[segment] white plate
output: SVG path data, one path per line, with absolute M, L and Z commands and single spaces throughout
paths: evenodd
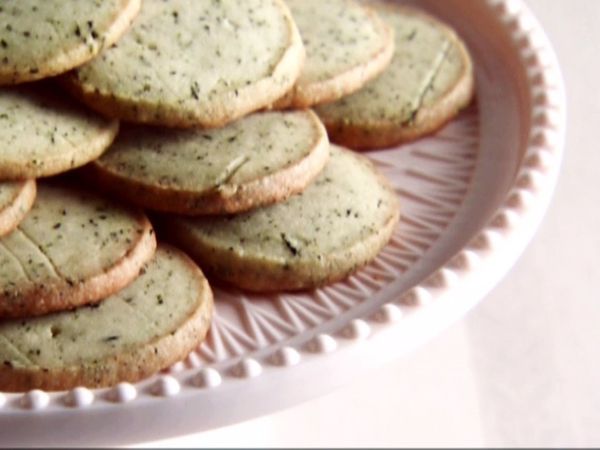
M 477 103 L 436 135 L 400 149 L 370 153 L 392 181 L 402 199 L 403 217 L 392 241 L 374 263 L 347 281 L 312 293 L 269 296 L 248 296 L 235 291 L 216 291 L 218 313 L 206 344 L 168 372 L 135 385 L 123 384 L 111 389 L 90 390 L 83 388 L 57 393 L 0 394 L 0 442 L 4 445 L 118 444 L 159 439 L 208 429 L 263 415 L 325 393 L 360 373 L 398 356 L 435 335 L 461 316 L 490 290 L 512 265 L 534 233 L 549 202 L 558 172 L 564 139 L 565 101 L 561 76 L 552 49 L 535 19 L 520 0 L 423 0 L 417 3 L 453 25 L 467 42 L 475 60 L 477 75 Z

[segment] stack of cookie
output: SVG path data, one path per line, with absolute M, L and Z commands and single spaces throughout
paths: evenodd
M 364 156 L 329 143 L 329 139 L 355 149 L 393 146 L 435 130 L 470 102 L 473 90 L 472 66 L 464 46 L 451 30 L 423 13 L 379 2 L 296 0 L 169 0 L 6 0 L 0 7 L 0 184 L 0 364 L 0 391 L 100 386 L 141 379 L 181 359 L 204 339 L 214 307 L 211 290 L 198 265 L 211 277 L 254 292 L 311 289 L 342 279 L 372 260 L 389 239 L 400 217 L 395 191 Z M 159 230 L 159 247 L 152 224 Z

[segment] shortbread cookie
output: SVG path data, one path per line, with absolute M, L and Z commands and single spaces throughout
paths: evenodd
M 141 0 L 3 0 L 0 6 L 0 85 L 14 84 L 41 79 L 59 74 L 81 65 L 98 55 L 102 49 L 115 43 L 129 27 L 140 8 Z
M 245 0 L 241 2 L 230 0 L 217 1 L 209 0 L 145 0 L 141 12 L 132 29 L 116 46 L 104 52 L 97 59 L 65 77 L 65 85 L 91 107 L 110 117 L 116 117 L 136 122 L 178 127 L 217 127 L 271 104 L 291 88 L 299 75 L 304 59 L 304 50 L 298 30 L 282 0 Z
M 470 102 L 473 95 L 474 83 L 472 64 L 465 46 L 452 30 L 435 19 L 413 9 L 374 2 L 377 11 L 394 27 L 396 43 L 395 55 L 388 69 L 379 77 L 357 92 L 336 102 L 318 107 L 317 112 L 325 124 L 332 141 L 357 149 L 366 149 L 390 146 L 417 138 L 434 131 L 451 119 Z
M 141 276 L 126 288 L 93 307 L 81 307 L 72 311 L 55 313 L 47 316 L 22 320 L 11 320 L 0 323 L 0 384 L 0 391 L 24 391 L 32 389 L 63 390 L 79 386 L 96 387 L 110 386 L 123 381 L 134 382 L 151 375 L 186 357 L 204 338 L 209 327 L 213 310 L 212 292 L 200 269 L 184 254 L 169 247 L 160 247 L 152 261 L 147 264 Z
M 300 31 L 306 50 L 306 63 L 293 90 L 276 103 L 277 107 L 305 107 L 321 103 L 331 102 L 357 90 L 384 70 L 392 58 L 394 47 L 393 30 L 370 9 L 366 6 L 353 0 L 286 0 Z
M 29 180 L 25 181 L 12 181 L 0 182 L 0 237 L 13 230 L 24 218 L 33 205 L 36 194 L 36 184 L 34 180 Z
M 179 130 L 170 132 L 138 126 L 126 128 L 108 152 L 90 166 L 89 175 L 104 188 L 113 194 L 150 209 L 191 215 L 235 213 L 283 200 L 292 194 L 303 190 L 318 174 L 326 164 L 329 153 L 329 144 L 325 129 L 313 112 L 309 111 L 259 113 L 249 116 L 223 128 L 211 130 Z
M 130 211 L 99 197 L 73 189 L 49 184 L 39 184 L 35 204 L 24 220 L 9 234 L 0 238 L 0 318 L 37 315 L 96 302 L 121 289 L 137 277 L 143 264 L 151 258 L 155 250 L 156 242 L 153 230 L 147 218 L 141 213 Z
M 337 147 L 332 147 L 330 160 L 325 169 L 303 193 L 292 197 L 288 201 L 232 217 L 210 218 L 164 218 L 165 235 L 196 259 L 208 274 L 250 291 L 270 291 L 308 289 L 342 279 L 372 260 L 389 239 L 399 217 L 397 199 L 394 192 L 365 157 Z
M 43 177 L 57 174 L 85 164 L 97 158 L 110 145 L 117 133 L 119 125 L 117 120 L 109 120 L 90 112 L 70 99 L 61 98 L 50 91 L 50 85 L 34 86 L 30 85 L 16 88 L 0 88 L 0 141 L 2 145 L 0 152 L 0 179 L 22 179 Z

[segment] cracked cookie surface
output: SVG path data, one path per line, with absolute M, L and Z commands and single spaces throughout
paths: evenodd
M 374 2 L 373 6 L 395 30 L 396 49 L 391 64 L 379 77 L 368 83 L 360 90 L 335 102 L 317 107 L 316 111 L 326 126 L 331 140 L 355 149 L 365 149 L 387 147 L 418 138 L 434 131 L 456 115 L 460 110 L 469 104 L 473 96 L 474 84 L 472 62 L 465 46 L 452 30 L 435 19 L 416 10 L 382 3 Z
M 107 386 L 124 381 L 133 382 L 157 372 L 182 359 L 202 341 L 210 324 L 213 308 L 212 292 L 202 273 L 193 262 L 179 251 L 167 246 L 160 246 L 153 259 L 146 264 L 142 273 L 132 284 L 93 307 L 81 307 L 71 311 L 54 313 L 46 316 L 21 320 L 4 320 L 0 324 L 0 391 L 23 391 L 32 389 L 61 390 L 78 386 L 97 387 Z
M 293 194 L 302 190 L 313 180 L 326 164 L 329 145 L 325 129 L 315 114 L 310 111 L 256 113 L 223 128 L 211 130 L 180 130 L 167 133 L 160 129 L 137 126 L 125 128 L 108 152 L 90 166 L 89 174 L 98 184 L 112 193 L 145 207 L 159 211 L 193 215 L 235 213 L 283 200 Z
M 9 85 L 32 81 L 60 74 L 87 62 L 96 56 L 104 49 L 115 43 L 126 31 L 139 11 L 142 0 L 3 0 L 0 6 L 0 85 Z
M 121 289 L 137 277 L 144 263 L 152 257 L 156 246 L 155 236 L 148 220 L 143 214 L 126 209 L 94 195 L 54 184 L 40 183 L 34 205 L 23 221 L 11 232 L 0 239 L 0 318 L 38 315 L 96 302 Z
M 389 239 L 399 217 L 398 202 L 394 192 L 385 180 L 365 157 L 334 146 L 328 163 L 323 171 L 305 191 L 281 203 L 234 216 L 209 218 L 164 218 L 165 234 L 197 260 L 208 274 L 250 291 L 269 291 L 309 289 L 342 279 L 373 259 Z

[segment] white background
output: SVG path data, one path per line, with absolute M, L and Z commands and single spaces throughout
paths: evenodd
M 518 263 L 501 284 L 466 318 L 416 352 L 367 376 L 325 397 L 273 415 L 218 430 L 148 445 L 187 446 L 367 446 L 514 445 L 559 446 L 600 445 L 600 296 L 597 283 L 600 279 L 600 147 L 600 0 L 528 0 L 556 48 L 565 76 L 569 101 L 567 149 L 561 177 L 553 203 L 538 234 Z

